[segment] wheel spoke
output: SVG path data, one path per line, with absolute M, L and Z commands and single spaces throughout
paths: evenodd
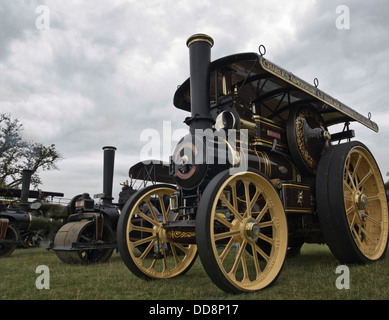
M 357 190 L 356 183 L 355 185 L 354 180 L 351 175 L 349 171 L 347 171 L 348 178 L 350 179 L 351 186 L 349 186 L 353 189 L 351 190 Z
M 146 203 L 149 208 L 149 210 L 154 220 L 154 221 L 158 221 L 158 218 L 154 210 L 154 206 L 151 203 L 149 198 L 146 202 Z
M 172 244 L 170 245 L 173 256 L 176 267 L 179 263 L 179 261 L 177 253 L 174 245 Z
M 373 175 L 373 173 L 371 169 L 369 169 L 368 173 L 365 175 L 363 179 L 361 179 L 357 185 L 357 188 L 359 188 L 359 187 L 364 185 L 364 184 L 367 180 L 368 179 Z
M 235 235 L 238 235 L 242 232 L 239 230 L 229 230 L 231 231 L 215 234 L 214 237 L 215 241 L 230 237 L 231 237 Z
M 153 229 L 151 228 L 150 228 L 139 226 L 132 224 L 131 229 L 132 230 L 133 230 L 149 233 L 153 233 Z
M 356 164 L 355 163 L 353 174 L 352 176 L 353 180 L 356 173 L 358 170 L 358 168 L 362 159 L 362 155 L 360 154 L 359 153 L 358 158 Z
M 157 236 L 154 235 L 150 236 L 146 238 L 133 242 L 132 243 L 133 247 L 137 247 L 138 246 L 146 243 L 150 241 L 152 241 L 156 239 L 156 237 Z
M 351 222 L 349 222 L 350 229 L 353 230 L 354 228 L 355 222 L 357 215 L 356 211 L 355 213 L 354 211 L 354 216 L 352 218 Z
M 255 247 L 255 252 L 256 252 L 267 262 L 269 262 L 270 258 L 271 257 L 267 255 L 259 246 L 254 244 L 253 246 Z
M 258 223 L 259 227 L 262 228 L 270 227 L 274 226 L 273 220 L 269 220 L 271 221 L 267 221 Z
M 274 239 L 271 238 L 267 236 L 262 233 L 260 233 L 259 236 L 259 238 L 267 242 L 272 245 L 274 244 Z
M 377 225 L 381 228 L 383 224 L 382 222 L 377 220 L 373 218 L 369 215 L 365 215 L 365 219 L 368 220 Z
M 139 255 L 139 260 L 143 261 L 150 252 L 151 250 L 154 246 L 153 240 L 152 242 L 151 240 L 148 246 L 141 255 L 140 257 Z
M 367 198 L 366 198 L 368 202 L 374 201 L 376 200 L 380 200 L 381 198 L 380 199 L 380 194 L 375 194 L 377 195 L 367 196 Z
M 163 218 L 163 222 L 166 222 L 167 220 L 170 209 L 170 204 L 166 210 L 165 205 L 165 204 L 163 200 L 164 195 L 157 197 L 159 198 L 159 202 L 161 209 L 161 213 Z
M 256 279 L 257 279 L 260 272 L 261 272 L 260 268 L 257 254 L 256 246 L 253 242 L 251 245 L 251 246 L 253 254 L 254 266 L 255 266 L 256 274 Z
M 221 223 L 226 227 L 229 229 L 232 229 L 233 227 L 233 225 L 228 221 L 217 214 L 216 214 L 214 218 L 216 218 L 214 219 Z
M 236 189 L 236 181 L 233 181 L 230 185 L 231 189 L 231 193 L 233 204 L 233 208 L 235 208 L 238 213 L 238 209 L 237 198 L 238 200 Z
M 160 223 L 159 224 L 158 220 L 154 220 L 152 219 L 141 211 L 139 209 L 137 212 L 137 215 L 141 217 L 150 223 L 156 226 L 158 226 Z
M 366 237 L 373 245 L 375 247 L 377 244 L 377 242 L 373 239 L 372 238 L 370 235 L 369 231 L 368 233 L 364 226 L 361 226 L 361 234 L 363 233 Z
M 249 211 L 249 216 L 252 216 L 252 211 L 254 206 L 257 201 L 260 194 L 260 190 L 257 188 L 256 187 L 256 191 L 249 205 L 250 210 Z
M 243 218 L 246 218 L 251 215 L 250 199 L 249 186 L 250 182 L 246 181 L 243 181 L 244 185 L 245 194 L 246 210 L 244 214 Z
M 182 251 L 184 254 L 185 252 L 185 256 L 189 251 L 189 248 L 188 248 L 181 244 L 177 243 L 172 243 L 170 244 L 176 247 Z
M 346 213 L 347 217 L 352 211 L 353 213 L 354 207 L 353 205 L 351 206 L 347 209 L 346 208 Z
M 223 193 L 220 198 L 221 202 L 227 207 L 237 220 L 243 221 L 243 217 L 242 216 L 229 202 L 225 197 Z
M 269 208 L 267 201 L 265 205 L 262 209 L 259 214 L 256 218 L 256 222 L 259 223 Z
M 347 179 L 346 178 L 343 182 L 344 188 L 345 186 L 347 190 L 352 194 L 354 192 L 352 187 L 347 183 Z
M 230 251 L 232 247 L 235 242 L 235 241 L 232 237 L 220 255 L 218 256 L 222 263 L 224 262 L 224 260 Z
M 237 270 L 242 258 L 243 253 L 244 254 L 247 242 L 245 241 L 244 241 L 240 244 L 239 249 L 239 250 L 237 254 L 233 265 L 230 271 L 230 274 L 233 274 L 235 279 L 236 279 L 236 274 Z

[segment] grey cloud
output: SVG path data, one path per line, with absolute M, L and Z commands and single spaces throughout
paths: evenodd
M 0 109 L 12 113 L 25 124 L 25 133 L 43 144 L 55 143 L 65 158 L 59 165 L 60 171 L 44 172 L 44 189 L 66 190 L 66 195 L 70 196 L 75 192 L 101 193 L 102 145 L 115 145 L 118 149 L 116 153 L 115 190 L 120 190 L 119 182 L 126 178 L 129 166 L 139 160 L 139 154 L 144 142 L 140 141 L 140 133 L 147 128 L 153 128 L 162 133 L 163 121 L 172 119 L 172 129 L 187 128 L 182 122 L 186 115 L 172 105 L 175 88 L 189 76 L 188 53 L 185 42 L 190 35 L 197 32 L 208 33 L 215 39 L 212 59 L 242 51 L 256 51 L 260 43 L 267 47 L 267 58 L 309 81 L 316 77 L 320 79 L 320 88 L 364 114 L 371 111 L 376 120 L 384 119 L 385 111 L 385 91 L 388 85 L 387 74 L 388 1 L 342 1 L 351 8 L 351 30 L 338 30 L 335 25 L 337 1 L 299 1 L 298 5 L 289 1 L 158 1 L 58 1 L 46 0 L 46 4 L 50 10 L 50 29 L 41 31 L 35 28 L 37 2 L 2 1 L 0 9 L 8 13 L 1 23 L 0 40 L 2 45 L 0 51 Z M 387 156 L 374 137 L 363 128 L 357 128 L 378 153 L 377 159 L 385 172 L 389 170 L 385 162 Z M 379 137 L 388 137 L 388 132 L 384 124 Z

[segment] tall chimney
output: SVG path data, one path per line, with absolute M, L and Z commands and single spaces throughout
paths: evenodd
M 113 197 L 112 196 L 113 181 L 114 169 L 114 164 L 115 152 L 116 148 L 111 146 L 105 146 L 104 148 L 103 146 L 104 153 L 103 176 L 103 190 L 104 196 L 102 197 L 103 203 L 104 204 L 112 204 Z
M 189 125 L 191 134 L 195 133 L 195 129 L 201 129 L 203 130 L 211 127 L 214 121 L 210 116 L 209 96 L 210 84 L 210 70 L 211 48 L 214 42 L 212 38 L 204 34 L 196 34 L 188 38 L 187 45 L 189 49 L 190 69 L 190 86 L 191 108 L 191 117 L 185 119 L 185 123 Z
M 28 169 L 24 169 L 22 172 L 22 183 L 21 196 L 20 200 L 19 209 L 23 211 L 27 211 L 28 207 L 29 190 L 30 188 L 31 177 L 33 173 L 33 171 Z

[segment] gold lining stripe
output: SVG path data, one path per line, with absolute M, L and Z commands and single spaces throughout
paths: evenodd
M 296 189 L 301 189 L 301 188 L 305 189 L 310 190 L 310 188 L 311 187 L 297 184 L 292 184 L 284 183 L 283 186 L 287 186 L 292 187 Z
M 205 34 L 195 34 L 188 38 L 187 43 L 186 43 L 188 47 L 193 43 L 199 41 L 207 42 L 211 47 L 212 47 L 214 43 L 213 39 L 209 36 Z
M 256 142 L 260 142 L 268 144 L 272 146 L 272 142 L 265 140 L 264 139 L 256 138 L 255 140 L 254 138 L 254 143 Z M 283 148 L 284 148 L 288 147 L 286 145 L 281 143 L 278 143 L 275 145 Z
M 285 212 L 297 212 L 306 213 L 310 213 L 313 211 L 309 209 L 285 209 Z

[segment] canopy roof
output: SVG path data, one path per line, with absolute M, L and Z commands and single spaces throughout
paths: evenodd
M 299 104 L 311 105 L 321 114 L 327 126 L 352 121 L 357 121 L 376 132 L 380 129 L 377 124 L 319 89 L 259 55 L 255 53 L 242 53 L 221 58 L 212 62 L 210 68 L 210 104 L 214 103 L 218 97 L 228 94 L 234 94 L 238 101 L 249 108 L 255 105 L 254 113 L 279 123 L 285 125 L 291 108 Z M 190 79 L 187 79 L 177 90 L 174 97 L 174 105 L 179 109 L 190 111 Z
M 29 198 L 39 199 L 41 197 L 63 197 L 64 195 L 65 194 L 57 192 L 41 191 L 33 190 L 29 190 Z M 0 196 L 3 197 L 21 197 L 21 189 L 7 188 L 0 188 Z
M 171 184 L 175 183 L 172 176 L 169 175 L 169 164 L 158 160 L 147 160 L 149 161 L 139 162 L 133 165 L 129 170 L 129 178 L 137 180 L 141 180 L 145 182 L 151 182 L 153 183 L 158 182 L 162 182 Z

